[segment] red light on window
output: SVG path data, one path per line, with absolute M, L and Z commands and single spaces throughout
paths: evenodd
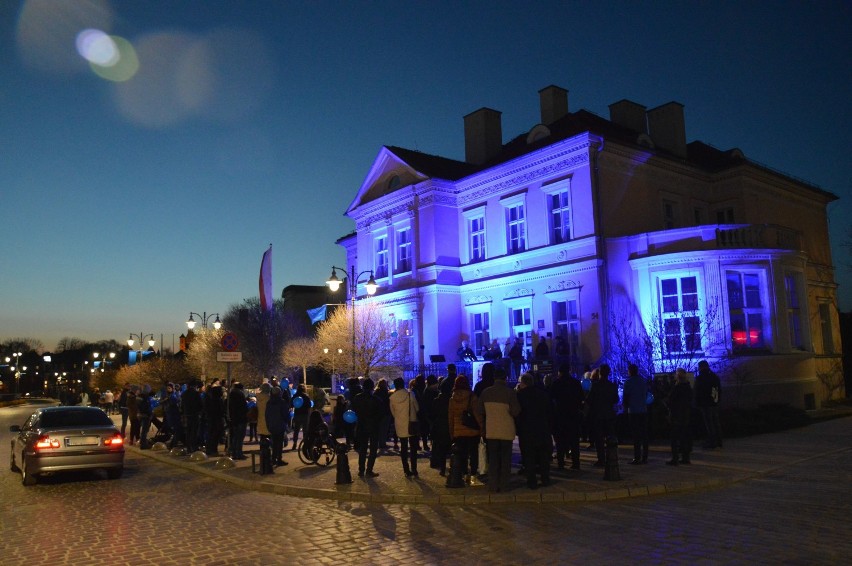
M 759 341 L 760 334 L 760 330 L 754 329 L 750 329 L 749 334 L 749 338 L 751 342 L 751 343 L 755 343 Z
M 746 340 L 746 333 L 743 331 L 735 331 L 733 332 L 732 333 L 732 338 L 735 343 L 740 344 L 745 344 Z
M 35 447 L 36 450 L 45 449 L 54 449 L 60 447 L 60 442 L 56 439 L 51 439 L 48 435 L 44 435 L 39 438 L 36 442 Z
M 120 434 L 116 434 L 116 435 L 110 438 L 104 440 L 106 446 L 114 447 L 118 447 L 123 445 L 123 439 Z

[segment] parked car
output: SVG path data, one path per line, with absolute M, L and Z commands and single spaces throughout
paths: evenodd
M 23 485 L 35 485 L 39 476 L 74 470 L 105 469 L 110 480 L 120 478 L 123 472 L 125 450 L 122 436 L 110 418 L 98 407 L 67 406 L 41 407 L 30 415 L 23 426 L 12 425 L 10 431 L 17 434 L 11 441 L 10 469 L 20 473 Z

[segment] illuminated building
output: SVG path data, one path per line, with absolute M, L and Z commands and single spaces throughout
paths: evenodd
M 841 351 L 826 209 L 835 195 L 747 159 L 739 149 L 721 151 L 699 141 L 686 142 L 683 106 L 675 101 L 650 109 L 626 99 L 611 105 L 609 120 L 584 110 L 568 112 L 568 91 L 552 85 L 540 91 L 541 123 L 504 144 L 500 112 L 485 107 L 464 117 L 465 163 L 397 147 L 382 147 L 346 213 L 356 224 L 355 232 L 339 240 L 356 271 L 373 270 L 380 291 L 374 298 L 395 321 L 401 335 L 410 337 L 407 355 L 416 364 L 442 353 L 451 362 L 462 340 L 468 340 L 478 354 L 494 339 L 503 347 L 518 336 L 530 354 L 541 336 L 563 336 L 569 344 L 573 369 L 607 360 L 617 369 L 628 357 L 648 358 L 647 368 L 659 373 L 706 358 L 720 373 L 726 388 L 741 394 L 744 403 L 782 401 L 801 406 L 816 406 L 824 396 L 816 376 L 838 360 Z

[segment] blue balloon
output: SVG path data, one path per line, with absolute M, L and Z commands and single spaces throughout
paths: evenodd
M 653 404 L 654 400 L 654 396 L 652 392 L 648 392 L 646 398 L 646 404 L 648 405 Z
M 343 415 L 343 419 L 346 423 L 353 424 L 357 422 L 357 416 L 355 412 L 351 410 L 346 410 Z
M 312 399 L 310 402 L 310 407 L 313 408 L 314 406 L 314 402 Z
M 293 399 L 293 406 L 298 409 L 299 408 L 303 407 L 304 402 L 303 398 L 300 396 L 298 396 Z
M 585 378 L 581 380 L 581 383 L 583 390 L 587 392 L 591 390 L 592 382 L 589 378 Z

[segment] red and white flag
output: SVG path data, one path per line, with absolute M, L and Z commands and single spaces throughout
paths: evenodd
M 261 308 L 265 311 L 269 311 L 273 309 L 274 302 L 272 292 L 272 259 L 271 255 L 272 251 L 271 243 L 269 248 L 263 255 L 260 269 L 259 280 L 259 291 Z

